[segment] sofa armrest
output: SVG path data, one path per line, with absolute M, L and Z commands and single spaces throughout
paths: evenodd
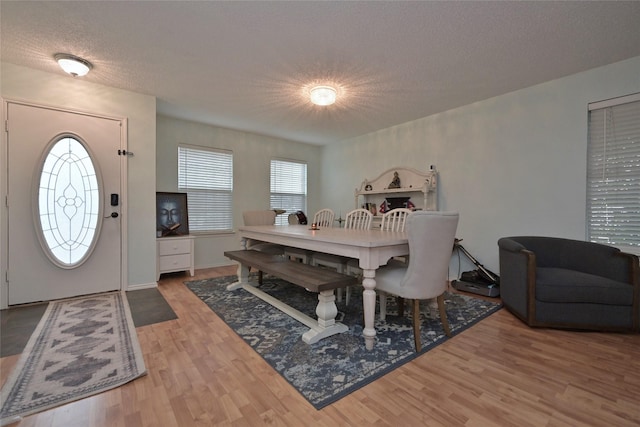
M 522 319 L 528 322 L 531 313 L 530 306 L 533 302 L 531 296 L 535 291 L 534 287 L 535 283 L 535 277 L 536 255 L 517 242 L 508 238 L 502 238 L 498 241 L 499 251 L 500 275 L 500 293 L 504 305 Z

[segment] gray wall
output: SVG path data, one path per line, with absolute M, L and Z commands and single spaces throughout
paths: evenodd
M 528 234 L 557 236 L 579 239 L 585 239 L 587 121 L 587 103 L 640 92 L 640 56 L 632 59 L 549 82 L 386 129 L 326 147 L 323 151 L 321 204 L 345 209 L 354 207 L 353 191 L 364 178 L 374 178 L 380 173 L 395 166 L 407 166 L 426 171 L 432 163 L 439 171 L 439 209 L 460 211 L 460 220 L 457 235 L 471 254 L 489 269 L 498 272 L 497 240 L 503 236 Z M 474 267 L 462 258 L 462 272 Z M 457 276 L 458 270 L 451 270 L 452 277 Z M 456 257 L 451 264 L 458 266 Z
M 162 116 L 157 116 L 157 191 L 177 191 L 177 146 L 181 143 L 229 150 L 233 151 L 234 165 L 233 201 L 234 215 L 234 230 L 242 223 L 242 211 L 269 209 L 270 195 L 270 159 L 277 158 L 307 161 L 308 196 L 307 213 L 312 213 L 319 209 L 318 199 L 315 195 L 319 194 L 322 181 L 320 177 L 321 147 L 238 131 Z M 197 235 L 195 246 L 195 260 L 196 268 L 201 268 L 233 264 L 222 255 L 225 250 L 240 249 L 240 238 L 234 233 L 215 234 Z

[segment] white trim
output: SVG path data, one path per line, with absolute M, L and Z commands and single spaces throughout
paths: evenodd
M 588 110 L 590 111 L 609 107 L 623 104 L 633 102 L 640 101 L 640 92 L 638 93 L 632 94 L 591 103 L 588 104 Z
M 125 290 L 127 291 L 132 291 L 145 289 L 156 288 L 158 287 L 157 282 L 153 282 L 149 283 L 137 284 L 129 286 L 128 285 L 128 289 Z

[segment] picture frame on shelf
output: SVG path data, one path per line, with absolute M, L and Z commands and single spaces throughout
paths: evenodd
M 180 236 L 189 234 L 188 208 L 187 199 L 187 193 L 171 192 L 156 192 L 156 237 Z

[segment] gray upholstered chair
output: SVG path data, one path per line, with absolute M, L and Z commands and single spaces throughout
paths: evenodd
M 611 246 L 583 241 L 551 237 L 519 236 L 502 238 L 498 240 L 500 265 L 500 292 L 504 306 L 529 326 L 610 331 L 639 331 L 640 315 L 640 285 L 638 257 L 621 251 Z
M 420 333 L 420 300 L 427 300 L 436 298 L 440 316 L 446 334 L 450 336 L 450 330 L 444 306 L 444 294 L 448 286 L 448 270 L 453 248 L 459 216 L 457 212 L 427 211 L 417 211 L 406 217 L 406 228 L 408 239 L 410 256 L 408 266 L 393 264 L 377 270 L 375 278 L 376 282 L 376 289 L 380 295 L 380 319 L 385 321 L 386 311 L 386 293 L 392 294 L 404 299 L 413 299 L 413 323 L 415 347 L 417 352 L 421 350 Z M 400 315 L 403 315 L 403 304 L 401 299 L 399 306 Z

